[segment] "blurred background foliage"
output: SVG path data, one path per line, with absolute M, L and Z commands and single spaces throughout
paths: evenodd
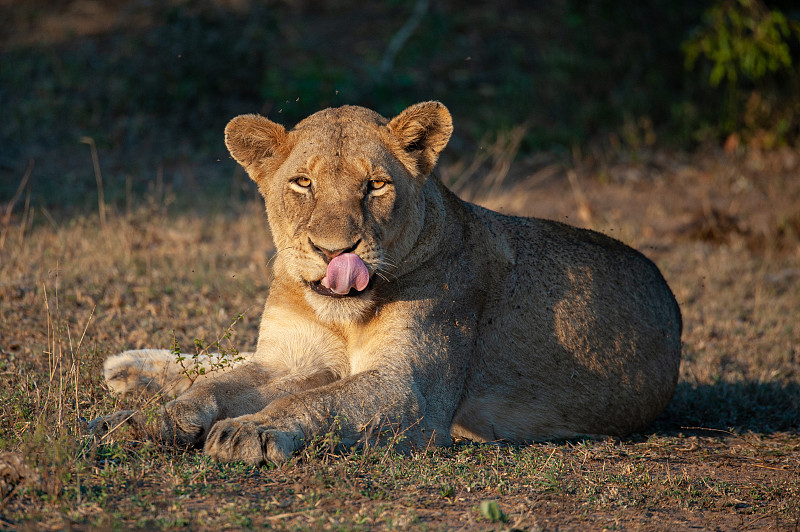
M 226 120 L 242 112 L 258 112 L 288 125 L 323 107 L 351 103 L 371 107 L 388 116 L 419 100 L 439 99 L 452 110 L 457 128 L 448 156 L 468 156 L 489 136 L 526 123 L 521 152 L 547 151 L 567 157 L 577 147 L 592 145 L 608 150 L 643 150 L 659 146 L 691 150 L 732 138 L 760 149 L 797 145 L 800 127 L 800 7 L 795 1 L 729 0 L 699 2 L 688 0 L 585 0 L 462 2 L 457 1 L 255 0 L 0 0 L 0 202 L 5 203 L 14 193 L 31 160 L 34 199 L 48 206 L 81 206 L 94 196 L 95 181 L 88 147 L 79 140 L 89 136 L 97 145 L 109 204 L 167 183 L 174 190 L 206 190 L 218 197 L 239 194 L 247 180 L 240 175 L 230 185 L 233 168 L 221 140 Z

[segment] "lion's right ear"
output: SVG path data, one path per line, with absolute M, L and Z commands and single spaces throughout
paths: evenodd
M 264 172 L 268 173 L 282 162 L 288 152 L 287 147 L 288 136 L 284 127 L 262 116 L 254 114 L 236 116 L 228 123 L 225 129 L 225 143 L 231 155 L 247 172 L 254 181 L 259 182 L 264 176 Z
M 440 153 L 448 143 L 453 130 L 451 114 L 441 102 L 430 101 L 416 104 L 404 110 L 389 122 L 388 127 L 398 142 L 400 149 L 397 157 L 415 174 L 421 176 L 427 176 L 433 169 Z

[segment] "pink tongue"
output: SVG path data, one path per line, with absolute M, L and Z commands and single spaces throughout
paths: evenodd
M 333 258 L 328 265 L 325 277 L 320 281 L 322 285 L 336 293 L 341 295 L 348 294 L 352 287 L 359 291 L 365 290 L 369 282 L 369 273 L 365 264 L 356 254 L 350 253 L 343 253 Z

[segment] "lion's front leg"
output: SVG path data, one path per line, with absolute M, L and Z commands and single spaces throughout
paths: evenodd
M 326 371 L 319 371 L 309 374 L 287 374 L 283 371 L 272 370 L 255 363 L 250 363 L 234 369 L 214 379 L 197 383 L 185 393 L 165 406 L 161 421 L 161 434 L 165 441 L 183 445 L 201 445 L 213 427 L 220 423 L 224 424 L 231 418 L 243 418 L 260 411 L 273 402 L 289 394 L 294 394 L 326 384 L 332 380 L 332 375 Z
M 309 438 L 332 427 L 331 421 L 335 419 L 334 427 L 345 445 L 352 445 L 365 438 L 375 441 L 381 433 L 387 434 L 404 448 L 424 447 L 434 437 L 437 444 L 450 443 L 448 427 L 434 427 L 423 418 L 422 401 L 408 380 L 384 377 L 379 371 L 370 371 L 301 393 L 288 395 L 273 402 L 258 413 L 220 421 L 211 428 L 204 447 L 205 452 L 216 459 L 224 461 L 244 461 L 255 466 L 269 461 L 279 463 L 301 448 Z
M 241 365 L 227 372 L 196 383 L 184 393 L 164 406 L 160 419 L 160 433 L 165 442 L 185 446 L 202 445 L 213 424 L 220 420 L 258 412 L 282 394 L 273 387 L 274 372 L 255 362 Z

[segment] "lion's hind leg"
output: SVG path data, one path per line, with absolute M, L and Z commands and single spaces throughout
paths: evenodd
M 169 397 L 181 395 L 196 381 L 204 380 L 214 373 L 224 372 L 234 366 L 239 361 L 232 361 L 221 364 L 216 356 L 186 357 L 182 364 L 171 351 L 164 349 L 143 349 L 141 350 L 131 350 L 109 357 L 104 363 L 103 368 L 105 380 L 112 391 L 124 395 L 140 395 L 148 397 L 159 394 Z M 249 353 L 241 353 L 241 359 L 247 357 Z

